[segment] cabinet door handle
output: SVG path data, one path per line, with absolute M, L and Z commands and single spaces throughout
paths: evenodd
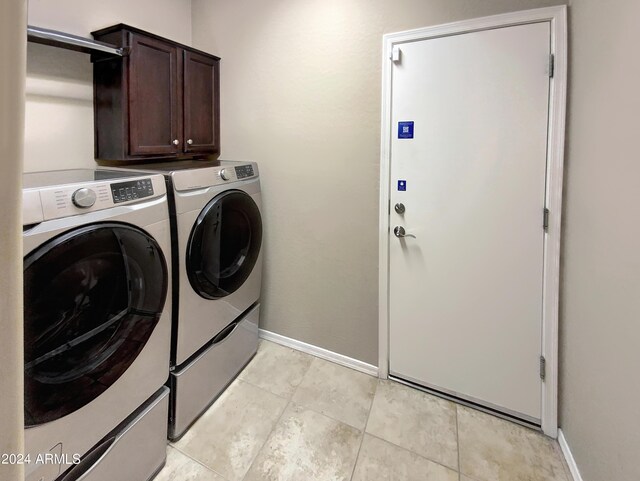
M 193 144 L 193 140 L 192 139 L 188 139 L 187 142 L 188 145 L 192 145 Z
M 173 140 L 173 144 L 177 146 L 178 144 L 179 146 L 179 141 L 180 140 L 177 139 Z

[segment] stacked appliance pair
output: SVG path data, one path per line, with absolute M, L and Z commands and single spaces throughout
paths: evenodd
M 159 173 L 124 170 L 73 170 L 24 174 L 23 181 L 24 312 L 25 354 L 25 409 L 26 481 L 147 481 L 164 466 L 169 408 L 169 438 L 177 439 L 226 387 L 257 351 L 261 263 L 262 223 L 260 213 L 260 190 L 257 166 L 252 163 L 182 163 L 147 166 Z
M 72 170 L 27 174 L 23 178 L 23 233 L 24 261 L 25 411 L 26 481 L 98 481 L 115 480 L 144 481 L 155 475 L 164 464 L 166 454 L 166 420 L 169 396 L 165 385 L 168 375 L 171 328 L 171 242 L 166 187 L 162 175 L 101 170 Z
M 167 184 L 172 229 L 173 289 L 173 323 L 171 352 L 169 438 L 178 439 L 235 377 L 257 351 L 260 288 L 262 268 L 261 245 L 262 241 L 261 196 L 257 165 L 252 162 L 230 162 L 179 161 L 135 166 L 130 168 L 164 174 Z

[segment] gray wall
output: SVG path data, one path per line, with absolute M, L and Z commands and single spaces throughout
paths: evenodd
M 0 5 L 0 56 L 3 66 L 0 75 L 0 158 L 0 226 L 0 265 L 2 269 L 0 282 L 0 453 L 21 453 L 23 445 L 23 371 L 22 367 L 23 349 L 22 326 L 22 280 L 21 203 L 21 182 L 24 124 L 24 86 L 26 55 L 26 0 L 1 0 Z M 18 464 L 0 464 L 0 481 L 17 481 L 23 479 L 23 466 Z
M 231 2 L 224 0 L 192 0 L 193 45 L 222 56 L 221 93 L 222 159 L 257 159 L 261 169 L 265 218 L 265 275 L 263 293 L 262 328 L 377 365 L 378 267 L 378 212 L 382 34 L 463 19 L 563 3 L 555 0 L 384 0 L 246 0 Z
M 575 0 L 570 9 L 570 78 L 565 197 L 561 326 L 561 425 L 585 481 L 640 481 L 640 240 L 640 70 L 639 35 L 640 1 Z

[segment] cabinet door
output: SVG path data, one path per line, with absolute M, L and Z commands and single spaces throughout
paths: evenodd
M 173 45 L 137 34 L 131 34 L 129 65 L 129 155 L 168 154 L 176 154 L 182 150 L 181 129 L 180 101 L 178 79 L 178 48 Z
M 219 59 L 184 50 L 184 126 L 185 152 L 209 152 L 214 153 L 219 151 Z

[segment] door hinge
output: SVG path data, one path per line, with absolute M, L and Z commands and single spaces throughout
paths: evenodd
M 539 371 L 541 380 L 545 381 L 546 375 L 546 361 L 545 357 L 541 355 L 540 358 L 540 362 Z
M 544 208 L 543 213 L 543 228 L 546 233 L 548 231 L 549 223 L 549 210 L 548 208 Z
M 391 207 L 391 200 L 389 200 L 388 205 L 388 214 L 390 217 Z
M 555 61 L 555 57 L 554 54 L 550 54 L 549 61 L 549 78 L 553 78 L 554 76 Z

